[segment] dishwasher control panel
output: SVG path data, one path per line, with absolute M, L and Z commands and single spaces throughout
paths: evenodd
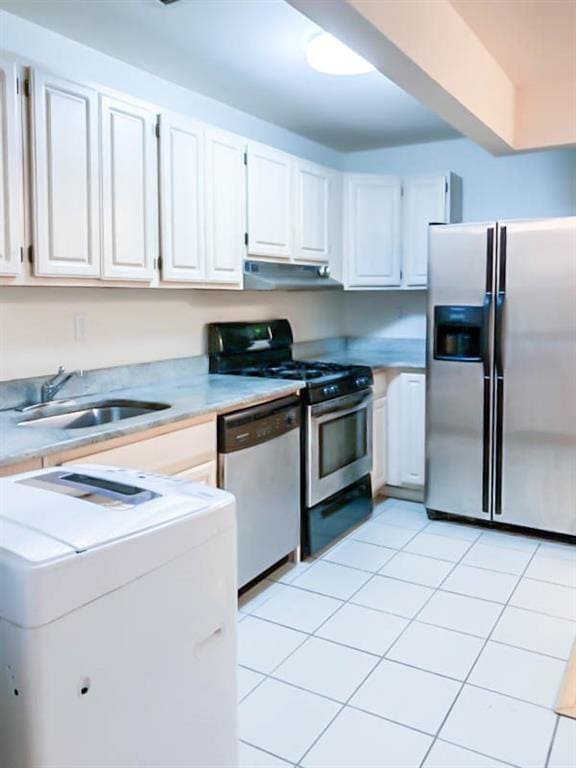
M 301 406 L 300 399 L 296 397 L 290 397 L 230 414 L 222 415 L 218 421 L 218 453 L 230 453 L 266 442 L 300 427 L 301 421 Z

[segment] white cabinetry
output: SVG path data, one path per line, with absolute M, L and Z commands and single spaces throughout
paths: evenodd
M 328 263 L 330 253 L 330 220 L 333 179 L 331 173 L 328 169 L 313 163 L 298 159 L 295 162 L 295 256 L 297 260 Z
M 207 280 L 211 283 L 223 283 L 242 286 L 243 261 L 246 251 L 244 236 L 246 229 L 246 183 L 244 157 L 246 142 L 241 137 L 218 130 L 207 127 L 205 135 L 206 179 L 205 195 Z
M 294 172 L 292 156 L 263 145 L 249 142 L 247 152 L 248 228 L 248 253 L 253 256 L 289 260 L 293 253 L 293 228 L 294 209 L 293 180 Z
M 204 210 L 204 125 L 178 115 L 162 114 L 160 120 L 160 197 L 161 217 L 160 222 L 162 265 L 162 279 L 168 281 L 204 281 L 206 276 Z
M 18 66 L 15 62 L 0 56 L 0 275 L 15 275 L 20 272 L 24 233 L 23 228 L 23 207 L 24 203 L 23 190 L 22 135 Z
M 400 373 L 391 380 L 388 389 L 388 414 L 387 431 L 388 437 L 387 484 L 393 486 L 405 486 L 411 488 L 423 488 L 425 477 L 425 373 Z
M 155 262 L 158 253 L 157 230 L 158 211 L 157 180 L 156 113 L 131 101 L 102 96 L 100 102 L 102 166 L 103 277 L 118 280 L 151 280 L 155 271 Z
M 373 458 L 372 487 L 373 495 L 375 495 L 386 485 L 387 467 L 387 398 L 383 396 L 374 399 L 373 408 Z
M 403 280 L 406 286 L 413 287 L 427 286 L 427 278 L 428 224 L 433 223 L 445 223 L 449 221 L 448 197 L 449 187 L 447 177 L 443 176 L 421 176 L 405 178 L 403 182 L 402 242 L 403 248 Z
M 98 108 L 97 92 L 78 84 L 36 71 L 32 72 L 32 102 L 31 125 L 32 147 L 32 186 L 35 262 L 35 274 L 44 276 L 99 277 L 101 268 L 100 251 Z
M 401 278 L 400 265 L 401 181 L 396 177 L 367 174 L 350 174 L 345 179 L 345 208 L 344 269 L 346 286 L 360 288 L 400 286 Z

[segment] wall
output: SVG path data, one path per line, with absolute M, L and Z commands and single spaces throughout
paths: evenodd
M 10 288 L 0 288 L 0 380 L 47 374 L 56 370 L 60 363 L 70 369 L 89 369 L 205 353 L 206 322 L 231 320 L 258 320 L 286 317 L 291 321 L 296 340 L 303 341 L 334 336 L 344 333 L 341 293 L 291 292 L 268 293 L 223 291 L 77 288 Z M 86 333 L 83 340 L 75 340 L 75 316 L 80 316 Z
M 555 150 L 494 157 L 466 138 L 446 141 L 353 153 L 346 155 L 345 168 L 350 171 L 408 175 L 453 171 L 463 178 L 463 221 L 478 221 L 511 218 L 532 218 L 576 215 L 576 149 Z M 345 300 L 345 327 L 348 335 L 371 335 L 389 337 L 425 337 L 426 294 L 422 292 L 392 292 L 372 293 L 347 293 Z

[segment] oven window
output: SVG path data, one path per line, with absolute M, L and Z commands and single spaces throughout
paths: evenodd
M 320 425 L 319 429 L 320 467 L 320 478 L 325 477 L 350 464 L 351 464 L 367 455 L 367 410 L 363 409 L 354 413 L 331 420 Z

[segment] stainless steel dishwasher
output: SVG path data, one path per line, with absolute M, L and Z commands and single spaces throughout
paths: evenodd
M 237 505 L 238 554 L 238 586 L 242 587 L 299 547 L 300 533 L 300 436 L 301 406 L 299 397 L 288 397 L 221 416 L 218 420 L 218 464 L 219 486 L 235 494 Z

